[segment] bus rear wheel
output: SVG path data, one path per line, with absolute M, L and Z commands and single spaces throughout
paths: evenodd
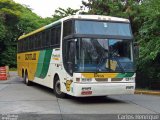
M 31 86 L 32 84 L 32 83 L 28 78 L 28 73 L 26 73 L 24 77 L 25 84 L 28 86 Z
M 60 98 L 64 98 L 66 96 L 65 93 L 64 94 L 61 90 L 61 87 L 59 78 L 58 77 L 55 81 L 54 86 L 54 92 L 56 96 L 56 97 Z

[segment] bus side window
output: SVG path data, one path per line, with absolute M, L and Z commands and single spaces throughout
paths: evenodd
M 24 38 L 22 41 L 22 53 L 24 50 Z
M 22 47 L 21 42 L 23 40 L 19 40 L 18 43 L 18 52 L 21 52 L 21 45 Z
M 69 21 L 65 21 L 63 27 L 64 25 L 63 29 L 64 27 L 63 32 L 63 37 L 65 37 L 73 33 L 73 20 L 67 20 Z
M 28 51 L 29 49 L 29 42 L 27 37 L 26 40 L 26 50 L 24 51 Z
M 45 34 L 46 36 L 45 32 L 42 32 L 42 48 L 45 48 L 46 42 L 46 41 L 45 38 L 46 40 Z
M 57 45 L 60 44 L 61 31 L 61 26 L 57 26 L 56 29 L 56 40 L 55 44 Z
M 42 48 L 42 31 L 39 36 L 40 46 L 39 44 L 41 50 Z
M 33 50 L 34 46 L 33 39 L 34 41 L 33 36 L 31 36 L 30 39 L 31 50 Z
M 47 30 L 46 33 L 46 45 L 44 46 L 49 47 L 50 45 L 50 30 Z
M 56 36 L 56 33 L 55 28 L 52 28 L 51 31 L 51 46 L 55 45 L 55 42 L 56 38 L 55 40 Z
M 50 31 L 50 42 L 51 46 L 59 45 L 60 44 L 61 32 L 61 25 L 56 25 L 58 26 L 54 26 Z
M 36 47 L 36 38 L 34 34 L 33 39 L 33 48 L 35 51 Z
M 32 41 L 31 37 L 28 38 L 29 42 L 29 50 L 32 50 Z
M 18 41 L 18 45 L 19 47 L 18 52 L 21 52 L 22 50 L 21 51 L 22 47 L 22 43 L 21 45 L 22 40 L 20 40 Z
M 38 50 L 40 46 L 39 45 L 39 34 L 37 34 L 36 37 L 36 49 Z

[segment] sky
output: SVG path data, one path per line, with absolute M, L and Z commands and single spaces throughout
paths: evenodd
M 69 7 L 71 7 L 73 9 L 80 9 L 81 4 L 82 6 L 82 0 L 13 0 L 16 2 L 22 4 L 29 5 L 30 7 L 31 9 L 32 7 L 33 12 L 34 12 L 38 15 L 44 18 L 45 17 L 51 17 L 54 13 L 54 11 L 60 7 L 65 9 Z M 83 0 L 83 1 L 87 1 L 88 0 Z

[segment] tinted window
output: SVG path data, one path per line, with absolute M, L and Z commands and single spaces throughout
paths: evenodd
M 61 33 L 61 26 L 59 25 L 57 26 L 55 26 L 55 27 L 51 29 L 51 44 L 52 46 L 57 45 L 61 44 L 60 43 Z
M 24 42 L 26 41 L 22 40 L 22 51 L 24 51 Z
M 55 28 L 52 28 L 51 31 L 51 45 L 54 45 L 55 44 L 56 34 Z
M 57 25 L 55 26 L 51 29 L 46 30 L 35 34 L 26 38 L 19 40 L 18 41 L 18 52 L 23 52 L 27 51 L 38 50 L 46 48 L 51 46 L 58 45 L 60 44 L 61 32 L 61 25 Z
M 102 35 L 118 36 L 132 37 L 132 33 L 130 28 L 130 24 L 128 23 L 121 23 L 111 22 L 95 21 L 84 21 L 76 20 L 75 23 L 75 29 L 76 33 L 81 34 L 87 34 Z
M 43 45 L 42 38 L 42 34 L 41 32 L 39 38 L 40 44 L 40 48 L 42 48 L 42 43 Z
M 40 47 L 40 36 L 41 35 L 37 34 L 37 49 L 41 48 Z
M 63 29 L 63 37 L 67 36 L 73 33 L 73 20 L 69 20 L 69 21 L 64 22 Z
M 50 30 L 47 30 L 46 33 L 46 46 L 49 47 L 50 45 Z
M 35 51 L 36 47 L 36 38 L 37 37 L 33 36 L 33 41 L 32 39 L 34 46 L 33 48 Z
M 61 32 L 61 27 L 59 26 L 57 26 L 56 31 L 56 44 L 60 44 Z
M 45 32 L 42 32 L 42 44 L 43 48 L 44 48 L 46 44 L 46 39 L 45 41 L 46 37 L 45 34 L 46 36 Z

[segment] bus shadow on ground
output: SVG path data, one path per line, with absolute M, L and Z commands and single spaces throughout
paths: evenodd
M 75 103 L 91 104 L 98 103 L 106 103 L 110 104 L 114 103 L 112 104 L 119 103 L 125 103 L 127 102 L 117 99 L 115 99 L 109 96 L 100 96 L 86 97 L 75 97 L 68 95 L 67 94 L 65 98 L 61 98 L 59 99 L 69 100 Z M 35 83 L 33 83 L 32 87 L 33 87 L 40 90 L 41 91 L 46 92 L 44 93 L 48 94 L 52 95 L 56 97 L 52 89 L 49 88 Z
M 73 99 L 70 99 L 74 102 L 86 104 L 94 104 L 97 103 L 95 104 L 100 103 L 112 104 L 113 102 L 113 104 L 120 103 L 127 103 L 121 100 L 115 99 L 108 96 L 95 96 L 93 97 L 70 97 Z

